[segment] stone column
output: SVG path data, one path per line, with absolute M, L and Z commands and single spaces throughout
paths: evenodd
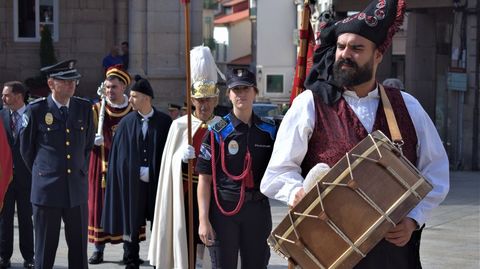
M 146 30 L 147 18 L 147 0 L 138 0 L 136 1 L 129 1 L 128 27 L 129 31 L 129 49 L 130 55 L 129 72 L 133 77 L 137 74 L 145 76 L 146 72 L 146 57 L 147 59 L 146 42 L 147 38 L 148 38 Z

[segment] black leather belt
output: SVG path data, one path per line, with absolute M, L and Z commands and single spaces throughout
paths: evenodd
M 238 193 L 230 192 L 232 191 L 219 190 L 218 193 L 219 193 L 222 200 L 234 202 L 238 202 L 240 198 L 240 194 Z M 246 191 L 244 201 L 260 201 L 266 199 L 266 196 L 264 195 L 259 191 Z

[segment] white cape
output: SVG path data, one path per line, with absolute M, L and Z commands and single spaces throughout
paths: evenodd
M 182 116 L 172 122 L 163 153 L 159 175 L 154 218 L 149 248 L 148 257 L 151 265 L 164 269 L 175 268 L 188 269 L 188 259 L 187 236 L 188 224 L 185 219 L 184 198 L 182 172 L 182 153 L 181 149 L 188 143 L 187 138 L 187 116 Z M 197 118 L 192 115 L 192 137 L 198 129 L 202 122 Z M 221 118 L 216 116 L 208 122 L 210 126 L 218 122 Z

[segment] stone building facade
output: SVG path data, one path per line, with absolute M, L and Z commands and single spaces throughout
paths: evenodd
M 94 98 L 96 94 L 96 90 L 103 78 L 102 58 L 109 53 L 111 47 L 127 40 L 130 45 L 130 62 L 129 71 L 132 76 L 139 74 L 148 78 L 154 88 L 156 97 L 154 101 L 158 108 L 165 108 L 168 102 L 183 103 L 185 94 L 185 41 L 184 8 L 180 1 L 161 0 L 10 0 L 0 2 L 0 83 L 10 80 L 24 80 L 39 74 L 40 64 L 39 50 L 40 46 L 39 28 L 47 26 L 52 27 L 56 57 L 60 60 L 73 58 L 78 60 L 77 67 L 83 77 L 77 89 L 77 95 Z M 202 41 L 202 1 L 192 1 L 190 9 L 191 31 L 191 46 L 200 45 Z

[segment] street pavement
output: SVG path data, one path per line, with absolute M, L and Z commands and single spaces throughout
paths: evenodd
M 421 261 L 424 269 L 449 269 L 453 268 L 472 269 L 480 269 L 480 172 L 452 172 L 450 191 L 445 201 L 434 211 L 423 232 L 421 244 Z M 92 265 L 88 268 L 124 268 L 120 262 L 123 253 L 122 244 L 117 245 L 107 245 L 105 252 L 105 263 L 98 265 Z M 68 250 L 64 236 L 63 227 L 60 234 L 60 240 L 54 268 L 68 268 L 67 256 Z M 271 200 L 273 223 L 274 227 L 285 216 L 287 209 L 283 204 Z M 12 268 L 22 268 L 23 260 L 18 249 L 18 227 L 15 221 L 14 252 L 12 259 Z M 268 269 L 287 269 L 287 262 L 279 257 L 276 253 L 272 252 Z M 148 251 L 148 240 L 141 243 L 140 248 L 140 256 L 146 260 Z M 93 245 L 89 243 L 88 256 L 93 252 Z M 147 261 L 140 268 L 151 268 Z

